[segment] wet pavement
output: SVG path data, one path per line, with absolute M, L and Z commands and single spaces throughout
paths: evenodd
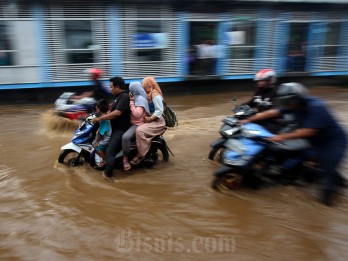
M 224 260 L 346 260 L 348 255 L 348 190 L 342 192 L 335 207 L 329 208 L 317 202 L 318 186 L 305 187 L 279 186 L 256 190 L 245 188 L 229 192 L 219 193 L 211 189 L 212 174 L 219 164 L 207 160 L 209 144 L 217 138 L 222 117 L 232 114 L 232 97 L 238 97 L 237 102 L 246 100 L 251 93 L 226 91 L 213 94 L 203 93 L 199 94 L 169 95 L 165 97 L 168 104 L 177 111 L 180 126 L 166 131 L 164 136 L 175 156 L 166 163 L 161 162 L 152 169 L 136 169 L 129 173 L 119 170 L 115 171 L 116 176 L 110 180 L 103 178 L 100 172 L 86 165 L 71 169 L 56 162 L 62 146 L 70 141 L 73 130 L 62 126 L 59 132 L 48 117 L 53 105 L 32 105 L 0 106 L 1 122 L 0 144 L 1 148 L 0 175 L 1 214 L 0 239 L 0 260 Z M 343 125 L 348 130 L 348 90 L 331 87 L 311 88 L 312 93 L 325 99 Z M 348 178 L 348 162 L 343 162 L 342 173 Z

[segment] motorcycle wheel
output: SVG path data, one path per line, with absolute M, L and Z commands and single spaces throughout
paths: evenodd
M 58 162 L 65 165 L 73 167 L 80 165 L 84 162 L 84 158 L 82 157 L 79 158 L 79 153 L 73 150 L 69 149 L 65 150 L 63 150 L 60 154 L 58 158 Z
M 234 190 L 238 189 L 241 185 L 242 181 L 242 177 L 240 174 L 232 173 L 227 173 L 225 174 L 214 178 L 214 179 L 211 186 L 215 190 L 220 191 L 223 189 Z
M 159 156 L 157 159 L 157 160 L 161 160 L 161 159 L 166 162 L 168 162 L 169 158 L 169 153 L 167 148 L 165 144 L 164 144 L 160 146 L 158 146 L 158 150 L 160 150 L 162 155 L 162 157 Z
M 95 152 L 95 151 L 90 155 L 89 159 L 89 163 L 91 167 L 97 170 L 103 170 L 105 169 L 105 165 L 104 167 L 99 167 L 96 162 L 96 157 L 100 157 L 101 156 L 97 156 Z
M 226 149 L 227 148 L 221 147 L 215 147 L 215 148 L 213 147 L 210 151 L 208 157 L 209 160 L 218 161 L 222 162 L 222 156 Z

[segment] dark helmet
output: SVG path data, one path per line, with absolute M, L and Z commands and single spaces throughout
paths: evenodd
M 277 92 L 276 98 L 276 102 L 280 105 L 286 105 L 292 103 L 301 103 L 308 94 L 308 91 L 302 84 L 294 82 L 289 82 L 291 83 L 284 83 L 279 86 Z
M 270 84 L 272 84 L 276 83 L 277 79 L 276 72 L 272 69 L 261 69 L 263 70 L 260 70 L 255 74 L 254 81 L 270 80 Z

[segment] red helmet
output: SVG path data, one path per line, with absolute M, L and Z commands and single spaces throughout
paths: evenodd
M 98 79 L 103 73 L 103 71 L 101 69 L 97 68 L 89 68 L 91 69 L 86 69 L 84 72 L 89 74 L 93 76 L 93 78 L 94 78 Z
M 276 81 L 277 80 L 275 71 L 272 69 L 263 69 L 259 71 L 255 74 L 255 76 L 254 80 L 257 81 L 265 80 L 269 80 L 271 84 L 274 84 Z

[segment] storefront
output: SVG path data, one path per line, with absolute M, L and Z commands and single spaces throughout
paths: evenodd
M 128 81 L 137 80 L 150 75 L 155 77 L 160 81 L 182 81 L 191 77 L 212 76 L 222 79 L 250 79 L 259 68 L 273 67 L 281 77 L 289 73 L 303 75 L 339 75 L 348 73 L 347 59 L 348 55 L 348 4 L 320 4 L 308 3 L 304 5 L 284 3 L 271 4 L 267 0 L 251 5 L 246 1 L 183 1 L 171 2 L 158 0 L 139 4 L 138 1 L 66 1 L 38 1 L 19 0 L 15 1 L 1 1 L 0 6 L 0 89 L 75 86 L 89 85 L 88 76 L 83 73 L 86 68 L 97 67 L 103 69 L 105 79 L 114 75 L 121 75 Z

